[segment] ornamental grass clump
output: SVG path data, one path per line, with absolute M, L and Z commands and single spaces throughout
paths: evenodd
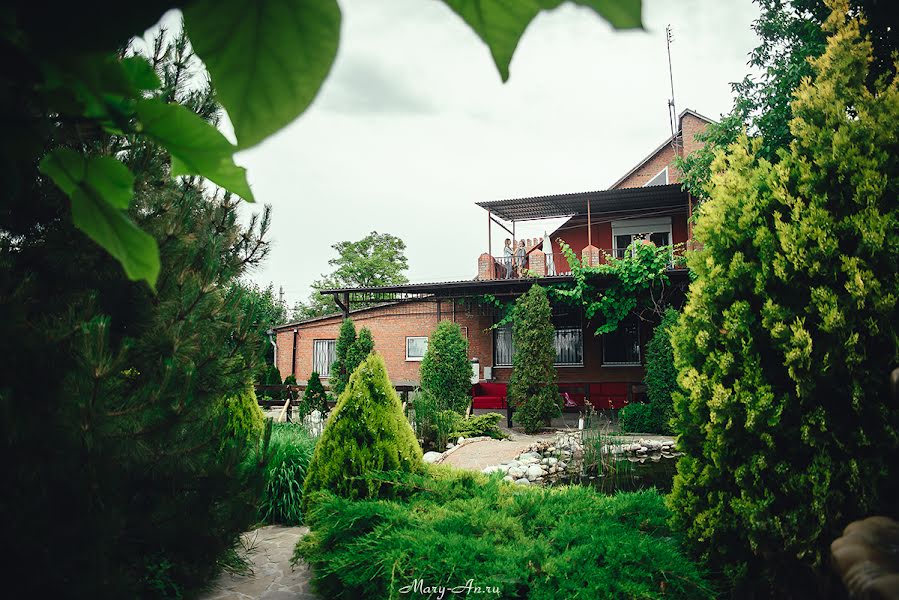
M 266 523 L 290 525 L 297 525 L 303 523 L 302 501 L 304 480 L 314 451 L 315 441 L 300 424 L 284 423 L 275 423 L 272 427 L 269 458 L 265 470 L 265 487 L 259 506 L 260 520 Z
M 402 410 L 401 402 L 390 381 L 383 360 L 379 354 L 371 353 L 351 376 L 347 387 L 334 408 L 316 448 L 304 486 L 304 503 L 308 508 L 318 492 L 326 490 L 336 495 L 352 499 L 391 496 L 392 488 L 373 477 L 380 471 L 415 471 L 422 467 L 422 451 Z

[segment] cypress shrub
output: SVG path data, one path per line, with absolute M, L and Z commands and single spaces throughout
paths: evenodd
M 392 495 L 391 488 L 373 477 L 377 472 L 396 470 L 411 471 L 421 468 L 422 451 L 403 412 L 400 400 L 389 380 L 384 362 L 379 354 L 372 352 L 354 372 L 345 391 L 339 398 L 316 448 L 304 486 L 304 503 L 308 506 L 316 492 L 327 490 L 337 495 L 349 498 L 367 498 Z
M 458 324 L 447 321 L 440 321 L 430 338 L 427 351 L 420 366 L 421 388 L 437 401 L 439 410 L 453 410 L 461 414 L 465 413 L 471 401 L 471 368 L 468 356 L 468 342 L 463 335 Z
M 551 320 L 551 309 L 545 289 L 534 283 L 527 293 L 517 299 L 515 309 L 516 318 L 513 323 L 513 338 L 515 342 L 516 352 L 513 358 L 513 369 L 508 390 L 508 400 L 514 408 L 513 418 L 523 426 L 527 433 L 538 432 L 548 420 L 561 414 L 561 398 L 556 383 L 554 329 Z
M 705 248 L 689 260 L 695 276 L 681 321 L 671 333 L 682 393 L 675 393 L 676 429 L 683 452 L 670 501 L 677 523 L 716 569 L 732 578 L 738 596 L 822 597 L 827 594 L 829 545 L 850 521 L 872 514 L 896 515 L 899 468 L 899 408 L 889 394 L 887 378 L 899 359 L 899 143 L 899 81 L 894 77 L 865 88 L 872 43 L 859 34 L 859 21 L 847 18 L 844 4 L 826 22 L 829 37 L 824 55 L 812 61 L 815 78 L 800 85 L 793 100 L 792 142 L 775 165 L 757 157 L 758 144 L 744 138 L 715 160 L 709 201 L 703 205 L 695 233 Z
M 262 437 L 265 427 L 265 416 L 259 405 L 255 391 L 252 385 L 248 385 L 241 394 L 230 396 L 225 399 L 224 411 L 226 418 L 225 438 L 230 437 L 241 442 L 249 440 L 253 444 Z
M 302 419 L 317 409 L 323 417 L 328 413 L 328 396 L 321 382 L 319 374 L 313 371 L 310 375 L 300 406 L 298 418 Z
M 345 319 L 342 323 L 335 345 L 335 360 L 331 367 L 330 374 L 330 383 L 331 389 L 335 396 L 339 396 L 343 392 L 353 371 L 347 370 L 347 361 L 348 355 L 356 341 L 356 332 L 354 324 L 351 319 Z
M 374 351 L 374 342 L 371 331 L 367 328 L 363 327 L 359 332 L 357 338 L 350 348 L 347 353 L 345 369 L 350 376 L 362 362 L 367 358 L 370 353 Z
M 620 409 L 618 416 L 619 429 L 623 432 L 644 433 L 658 433 L 660 424 L 651 404 L 643 403 L 631 403 Z

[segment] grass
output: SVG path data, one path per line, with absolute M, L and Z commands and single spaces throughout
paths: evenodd
M 547 599 L 554 598 L 710 598 L 715 596 L 700 567 L 684 555 L 678 538 L 667 525 L 669 515 L 662 497 L 653 490 L 607 496 L 580 485 L 551 488 L 515 486 L 503 482 L 500 478 L 429 465 L 425 475 L 390 473 L 381 475 L 393 484 L 398 499 L 351 501 L 323 492 L 317 497 L 307 521 L 313 531 L 298 544 L 294 559 L 303 559 L 314 567 L 314 584 L 324 598 L 401 598 L 414 585 L 455 587 L 470 585 L 497 590 L 483 597 Z
M 266 485 L 259 506 L 260 521 L 271 524 L 297 525 L 303 523 L 302 501 L 303 487 L 307 469 L 312 457 L 315 445 L 315 438 L 311 437 L 301 424 L 285 423 L 275 423 L 273 426 L 270 445 L 270 458 L 265 471 Z

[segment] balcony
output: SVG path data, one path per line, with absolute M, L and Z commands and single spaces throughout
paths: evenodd
M 494 280 L 560 276 L 570 276 L 571 272 L 567 259 L 563 253 L 544 253 L 535 247 L 523 257 L 515 256 L 491 256 L 485 253 L 478 258 L 478 280 Z M 581 262 L 592 266 L 608 263 L 611 258 L 623 259 L 629 255 L 629 249 L 602 249 L 591 247 L 592 253 L 586 248 L 582 251 Z M 684 269 L 683 248 L 676 248 L 672 253 L 668 269 Z

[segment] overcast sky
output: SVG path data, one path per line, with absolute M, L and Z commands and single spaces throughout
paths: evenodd
M 473 202 L 506 198 L 605 189 L 668 137 L 667 100 L 670 94 L 665 39 L 665 24 L 673 25 L 673 65 L 677 109 L 690 108 L 715 119 L 733 104 L 729 83 L 744 77 L 748 53 L 758 41 L 749 27 L 759 12 L 749 0 L 644 0 L 644 32 L 616 32 L 591 11 L 567 5 L 538 17 L 523 36 L 511 65 L 510 82 L 502 84 L 485 44 L 440 2 L 417 0 L 340 0 L 344 18 L 338 58 L 316 101 L 302 117 L 257 147 L 238 155 L 238 162 L 246 167 L 256 200 L 273 206 L 272 250 L 265 266 L 251 275 L 261 285 L 283 286 L 289 307 L 308 296 L 310 283 L 328 270 L 332 243 L 359 239 L 374 230 L 393 234 L 406 241 L 411 282 L 469 279 L 476 275 L 476 259 L 487 247 L 487 214 Z M 526 237 L 544 233 L 545 221 L 518 230 Z M 494 253 L 500 252 L 502 235 L 494 228 Z

